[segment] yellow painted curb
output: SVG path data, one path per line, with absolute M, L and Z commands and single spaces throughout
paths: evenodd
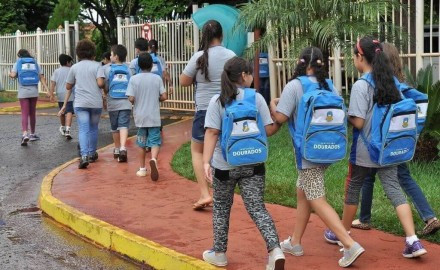
M 0 108 L 0 112 L 21 112 L 21 110 L 20 106 L 14 106 L 12 107 Z M 50 103 L 46 104 L 37 104 L 37 109 L 43 109 L 54 108 L 58 107 L 58 104 L 54 103 Z
M 78 157 L 56 168 L 44 177 L 40 191 L 39 202 L 40 208 L 48 215 L 58 222 L 70 228 L 77 233 L 91 240 L 95 243 L 106 248 L 117 252 L 137 261 L 147 264 L 156 269 L 207 270 L 222 269 L 211 265 L 201 260 L 182 254 L 139 236 L 124 230 L 79 211 L 52 196 L 51 190 L 53 181 L 57 174 L 70 165 L 78 161 Z M 112 144 L 98 150 L 101 152 L 113 146 Z M 187 120 L 183 120 L 172 124 L 176 124 Z

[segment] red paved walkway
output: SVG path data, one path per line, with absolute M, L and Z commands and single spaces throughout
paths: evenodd
M 212 233 L 211 210 L 197 213 L 191 209 L 191 205 L 198 196 L 197 185 L 174 173 L 169 164 L 173 154 L 181 144 L 189 140 L 191 120 L 164 128 L 164 144 L 159 163 L 162 174 L 158 182 L 152 182 L 149 177 L 145 178 L 136 177 L 135 173 L 138 167 L 135 155 L 135 147 L 131 141 L 128 147 L 129 164 L 120 164 L 113 160 L 111 148 L 101 155 L 99 161 L 90 165 L 89 170 L 78 170 L 76 163 L 67 168 L 54 179 L 53 195 L 62 201 L 88 214 L 177 251 L 201 259 L 201 253 L 212 246 Z M 376 231 L 356 231 L 352 235 L 365 247 L 366 252 L 355 264 L 352 269 L 416 269 L 440 269 L 440 246 L 424 242 L 429 254 L 419 259 L 411 260 L 402 258 L 403 238 Z M 241 198 L 236 195 L 232 213 L 228 254 L 230 266 L 226 269 L 264 269 L 267 257 L 264 243 L 255 226 L 245 211 Z M 341 255 L 338 247 L 325 243 L 322 236 L 325 226 L 316 216 L 312 216 L 304 238 L 305 257 L 287 256 L 286 269 L 340 269 L 337 262 Z M 282 240 L 290 234 L 294 225 L 296 211 L 290 208 L 268 204 L 267 207 L 275 221 Z

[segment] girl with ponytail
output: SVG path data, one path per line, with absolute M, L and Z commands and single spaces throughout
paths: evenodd
M 387 196 L 393 205 L 396 211 L 406 236 L 405 247 L 402 254 L 405 258 L 411 258 L 418 257 L 427 253 L 415 232 L 411 209 L 399 184 L 397 165 L 382 167 L 371 160 L 364 138 L 368 141 L 371 139 L 371 129 L 381 128 L 372 126 L 373 107 L 375 103 L 379 105 L 389 105 L 400 101 L 402 96 L 395 83 L 393 70 L 380 42 L 369 37 L 364 37 L 357 42 L 354 48 L 354 64 L 358 71 L 364 74 L 371 73 L 375 87 L 362 78 L 352 85 L 348 115 L 349 121 L 353 126 L 353 142 L 350 156 L 349 173 L 347 178 L 345 200 L 343 215 L 343 222 L 345 229 L 349 231 L 357 210 L 360 192 L 365 178 L 373 174 L 377 173 Z M 326 239 L 336 243 L 338 239 L 332 231 L 327 230 L 325 234 Z
M 205 179 L 203 171 L 203 145 L 205 132 L 204 125 L 206 113 L 210 99 L 220 92 L 221 78 L 224 65 L 228 60 L 235 56 L 234 52 L 221 46 L 223 35 L 222 28 L 219 22 L 213 20 L 206 22 L 202 29 L 202 37 L 199 51 L 192 56 L 189 62 L 180 76 L 180 85 L 186 87 L 195 84 L 195 104 L 196 112 L 193 122 L 191 148 L 192 161 L 194 170 L 200 189 L 200 197 L 193 205 L 193 210 L 201 210 L 209 206 L 212 202 L 212 198 L 209 189 L 208 184 Z
M 227 266 L 226 252 L 227 248 L 230 213 L 233 202 L 235 187 L 238 183 L 246 209 L 258 228 L 266 243 L 266 247 L 269 254 L 269 259 L 266 269 L 275 270 L 284 269 L 285 258 L 280 248 L 278 236 L 274 223 L 264 204 L 265 168 L 264 163 L 253 165 L 234 167 L 229 165 L 223 157 L 219 139 L 222 128 L 222 122 L 225 111 L 225 106 L 235 100 L 240 100 L 244 98 L 245 88 L 249 88 L 253 80 L 252 65 L 242 58 L 235 57 L 226 62 L 221 78 L 221 93 L 212 97 L 207 111 L 205 124 L 206 130 L 203 157 L 204 171 L 206 179 L 213 184 L 213 195 L 214 199 L 213 212 L 214 245 L 212 250 L 208 250 L 203 253 L 203 260 L 218 266 Z M 278 130 L 279 126 L 274 124 L 264 98 L 261 94 L 256 93 L 255 100 L 256 106 L 267 135 L 270 136 Z
M 362 247 L 350 237 L 349 233 L 345 229 L 337 213 L 327 201 L 325 196 L 324 177 L 327 166 L 322 164 L 313 163 L 302 158 L 301 153 L 295 153 L 298 171 L 297 188 L 297 216 L 293 234 L 281 243 L 282 250 L 295 256 L 302 256 L 304 253 L 301 241 L 309 220 L 312 209 L 318 215 L 325 224 L 333 230 L 338 237 L 338 241 L 344 245 L 344 255 L 339 261 L 339 266 L 346 267 L 352 264 L 364 251 Z M 271 105 L 271 111 L 274 118 L 278 123 L 283 123 L 290 120 L 292 124 L 298 121 L 298 116 L 297 111 L 304 93 L 304 88 L 298 77 L 306 77 L 311 83 L 315 83 L 319 89 L 336 92 L 334 86 L 327 83 L 325 76 L 325 68 L 323 62 L 323 55 L 320 49 L 315 47 L 308 47 L 303 50 L 300 56 L 294 72 L 293 78 L 285 87 L 279 99 L 272 100 Z

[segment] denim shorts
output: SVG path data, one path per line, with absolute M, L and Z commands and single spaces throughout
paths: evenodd
M 200 143 L 204 143 L 205 129 L 204 125 L 205 125 L 206 110 L 200 110 L 196 112 L 196 113 L 193 120 L 192 133 L 192 140 L 195 142 Z
M 68 101 L 66 105 L 66 107 L 65 114 L 70 113 L 74 114 L 73 101 Z M 63 108 L 64 102 L 58 102 L 59 107 L 61 110 L 62 106 Z
M 160 127 L 142 127 L 138 129 L 136 143 L 139 147 L 143 148 L 152 147 L 158 147 L 162 144 L 161 139 Z
M 111 126 L 111 131 L 113 132 L 117 132 L 121 129 L 128 129 L 130 124 L 130 122 L 131 110 L 121 110 L 117 111 L 109 111 L 110 122 Z

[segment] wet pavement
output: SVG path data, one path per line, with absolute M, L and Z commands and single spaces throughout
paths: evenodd
M 43 116 L 37 117 L 37 128 L 36 133 L 41 137 L 40 141 L 29 143 L 28 147 L 20 147 L 21 120 L 19 115 L 0 115 L 0 270 L 17 269 L 147 269 L 124 259 L 113 253 L 99 248 L 72 234 L 49 218 L 42 215 L 37 206 L 37 202 L 41 183 L 44 176 L 56 167 L 76 157 L 77 153 L 77 130 L 76 123 L 73 124 L 73 140 L 67 142 L 58 131 L 59 121 L 57 117 Z M 101 119 L 99 134 L 99 148 L 112 143 L 109 119 Z M 130 135 L 134 135 L 136 131 L 133 125 L 130 129 Z

